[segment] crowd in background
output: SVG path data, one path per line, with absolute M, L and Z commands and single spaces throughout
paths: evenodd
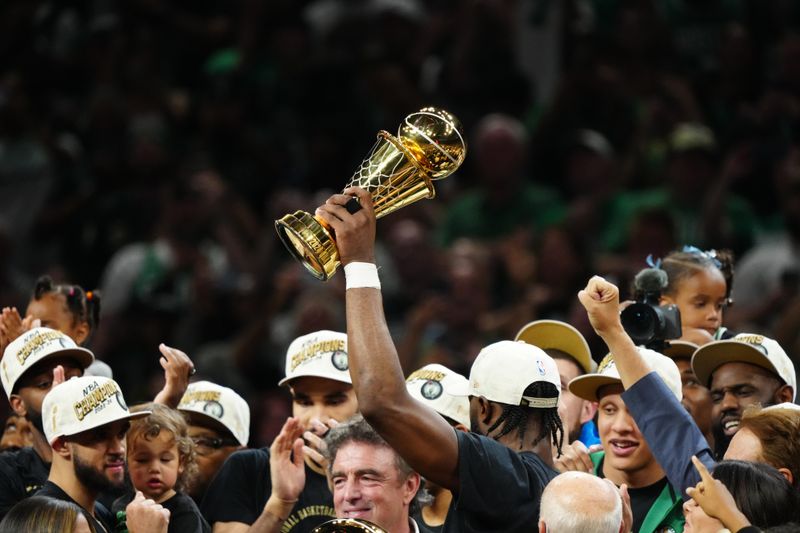
M 512 338 L 523 324 L 542 317 L 565 320 L 584 332 L 598 361 L 606 354 L 575 296 L 591 273 L 601 273 L 624 288 L 646 263 L 684 245 L 735 252 L 733 304 L 725 313 L 725 326 L 735 331 L 756 331 L 776 339 L 794 360 L 800 352 L 800 24 L 800 5 L 790 0 L 473 0 L 229 0 L 25 0 L 0 5 L 0 305 L 26 309 L 39 274 L 100 291 L 102 315 L 88 346 L 108 365 L 131 403 L 151 398 L 162 386 L 157 347 L 161 341 L 190 353 L 199 375 L 242 392 L 253 408 L 251 446 L 268 445 L 289 414 L 288 397 L 276 389 L 290 340 L 320 329 L 344 330 L 344 276 L 322 284 L 306 273 L 277 240 L 273 220 L 298 209 L 310 211 L 349 180 L 382 128 L 393 132 L 407 114 L 428 105 L 445 108 L 461 119 L 469 146 L 466 163 L 454 176 L 436 183 L 437 196 L 378 221 L 380 266 L 387 317 L 406 372 L 434 361 L 466 374 L 479 349 L 493 340 Z

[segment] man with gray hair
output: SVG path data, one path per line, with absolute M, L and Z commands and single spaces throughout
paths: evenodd
M 420 485 L 420 477 L 359 414 L 349 420 L 332 428 L 325 437 L 328 480 L 332 488 L 335 513 L 337 518 L 367 521 L 390 533 L 419 533 L 418 525 L 410 516 L 417 504 L 416 498 Z M 305 473 L 303 467 L 303 457 L 309 448 L 303 444 L 302 427 L 296 418 L 289 418 L 270 449 L 270 468 L 273 475 L 272 498 L 284 501 L 296 500 L 305 485 Z M 285 530 L 280 528 L 292 525 L 281 516 L 269 533 Z
M 622 499 L 616 488 L 611 483 L 592 475 L 582 472 L 573 471 L 560 474 L 549 483 L 543 492 L 540 507 L 539 533 L 623 533 L 627 528 L 623 521 L 623 508 Z
M 367 520 L 392 533 L 410 533 L 419 532 L 418 526 L 410 516 L 416 504 L 416 498 L 420 485 L 420 477 L 359 414 L 350 420 L 333 428 L 326 436 L 328 467 L 328 474 L 333 489 L 334 507 L 338 518 L 353 518 Z

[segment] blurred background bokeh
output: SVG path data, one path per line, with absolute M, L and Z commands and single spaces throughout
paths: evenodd
M 427 105 L 443 107 L 462 119 L 469 145 L 467 161 L 455 175 L 437 183 L 437 195 L 379 221 L 379 258 L 387 315 L 406 371 L 437 361 L 465 373 L 482 344 L 514 336 L 522 324 L 541 317 L 567 320 L 586 333 L 598 360 L 605 348 L 591 333 L 575 295 L 592 273 L 601 273 L 626 288 L 649 254 L 659 258 L 682 244 L 735 251 L 734 307 L 726 311 L 725 324 L 736 331 L 756 331 L 774 336 L 795 360 L 800 350 L 800 2 L 793 0 L 6 0 L 0 3 L 0 305 L 25 308 L 38 275 L 102 290 L 102 318 L 89 347 L 110 366 L 130 401 L 144 400 L 162 385 L 157 345 L 161 341 L 190 353 L 201 376 L 238 389 L 251 402 L 254 428 L 251 446 L 268 444 L 288 414 L 288 395 L 276 387 L 290 340 L 318 328 L 344 330 L 343 274 L 324 284 L 307 274 L 276 240 L 273 220 L 297 209 L 311 210 L 348 181 L 382 128 L 394 132 L 405 115 Z

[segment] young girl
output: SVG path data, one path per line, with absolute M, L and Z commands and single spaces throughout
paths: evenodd
M 38 319 L 41 326 L 48 327 L 65 333 L 79 345 L 85 345 L 98 325 L 100 312 L 100 295 L 95 291 L 86 291 L 78 285 L 62 284 L 54 284 L 50 276 L 41 276 L 36 283 L 23 320 L 15 308 L 4 308 L 0 314 L 0 350 L 4 350 L 6 346 L 30 326 L 30 320 Z
M 47 327 L 61 331 L 69 336 L 79 345 L 84 345 L 99 323 L 100 305 L 99 294 L 95 291 L 85 291 L 79 285 L 61 284 L 54 284 L 50 276 L 42 276 L 36 282 L 31 300 L 26 311 L 26 315 L 41 320 L 41 326 Z
M 707 332 L 716 340 L 729 338 L 734 335 L 722 326 L 723 310 L 732 303 L 730 297 L 733 280 L 733 266 L 732 255 L 728 250 L 716 251 L 702 251 L 693 247 L 687 246 L 681 251 L 672 252 L 663 259 L 661 266 L 668 276 L 668 287 L 663 291 L 660 304 L 675 304 L 680 309 L 682 329 L 699 329 Z
M 197 470 L 193 443 L 188 434 L 188 427 L 180 412 L 160 404 L 148 403 L 131 408 L 132 412 L 147 410 L 152 412 L 149 416 L 133 420 L 127 435 L 127 466 L 133 490 L 115 501 L 112 507 L 120 523 L 124 520 L 124 509 L 133 498 L 137 490 L 142 492 L 146 498 L 150 498 L 170 511 L 169 532 L 192 533 L 210 533 L 210 527 L 191 498 L 181 492 L 190 482 Z

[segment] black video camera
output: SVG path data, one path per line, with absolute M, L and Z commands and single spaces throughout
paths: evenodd
M 622 326 L 637 346 L 641 345 L 657 351 L 663 350 L 666 339 L 676 339 L 682 335 L 680 313 L 676 305 L 659 305 L 660 297 L 668 282 L 666 273 L 659 269 L 650 268 L 640 271 L 636 276 L 634 282 L 635 302 L 623 310 L 621 314 Z

